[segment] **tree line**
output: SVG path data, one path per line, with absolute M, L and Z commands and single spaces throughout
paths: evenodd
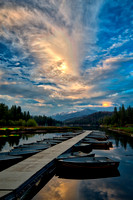
M 133 109 L 130 105 L 127 109 L 125 109 L 124 104 L 118 108 L 120 109 L 118 111 L 116 106 L 115 108 L 114 106 L 114 111 L 112 116 L 108 116 L 104 117 L 102 121 L 101 122 L 102 124 L 107 125 L 122 126 L 131 126 L 129 125 L 133 126 Z
M 55 120 L 50 117 L 46 117 L 45 115 L 41 116 L 31 116 L 29 112 L 30 111 L 26 111 L 22 112 L 22 110 L 20 106 L 12 105 L 10 109 L 6 104 L 2 103 L 0 103 L 0 126 L 29 126 L 27 127 L 40 125 L 43 126 L 47 125 L 50 126 L 54 126 L 62 123 L 60 122 Z
M 56 120 L 51 118 L 52 117 L 46 117 L 44 114 L 43 116 L 39 115 L 40 116 L 34 116 L 33 118 L 37 123 L 39 126 L 58 126 L 59 124 L 59 126 L 63 124 L 62 122 Z

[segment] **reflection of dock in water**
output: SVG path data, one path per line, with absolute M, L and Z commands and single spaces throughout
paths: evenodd
M 101 169 L 97 169 L 93 170 L 94 169 L 88 170 L 89 169 L 85 170 L 86 169 L 82 170 L 74 169 L 74 170 L 69 168 L 69 171 L 66 167 L 66 170 L 63 169 L 61 172 L 61 170 L 57 168 L 56 172 L 56 176 L 60 177 L 58 178 L 67 179 L 74 179 L 78 180 L 87 179 L 96 179 L 103 178 L 116 177 L 120 176 L 120 174 L 118 170 L 118 169 L 109 170 L 103 169 L 105 170 Z
M 85 131 L 79 135 L 67 140 L 60 143 L 47 149 L 36 154 L 9 168 L 1 172 L 0 173 L 0 198 L 3 199 L 12 199 L 27 198 L 28 194 L 32 189 L 32 194 L 35 192 L 36 188 L 42 185 L 42 181 L 44 185 L 55 173 L 56 163 L 55 165 L 55 160 L 58 156 L 66 151 L 81 140 L 88 135 L 92 131 Z

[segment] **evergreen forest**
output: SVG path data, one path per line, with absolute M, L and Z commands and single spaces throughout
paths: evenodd
M 52 126 L 61 125 L 62 123 L 53 119 L 50 117 L 46 117 L 45 115 L 41 116 L 31 116 L 28 110 L 23 112 L 20 106 L 12 105 L 10 109 L 6 104 L 2 103 L 0 103 L 0 126 L 29 126 L 27 127 L 34 126 Z
M 123 126 L 121 127 L 128 126 L 133 126 L 133 109 L 130 105 L 127 109 L 125 109 L 124 104 L 118 108 L 120 109 L 118 111 L 116 106 L 115 108 L 114 106 L 114 111 L 112 116 L 106 116 L 102 119 L 104 120 L 101 120 L 101 124 L 108 125 L 112 125 L 117 127 L 118 126 Z

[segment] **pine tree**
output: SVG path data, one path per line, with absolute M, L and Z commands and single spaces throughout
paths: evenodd
M 127 109 L 126 113 L 128 114 L 126 114 L 127 118 L 127 124 L 133 124 L 133 109 L 129 106 Z

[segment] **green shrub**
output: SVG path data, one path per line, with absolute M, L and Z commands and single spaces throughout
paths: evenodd
M 19 119 L 15 125 L 18 126 L 26 126 L 26 121 L 22 119 Z
M 33 119 L 29 119 L 26 124 L 27 124 L 28 127 L 33 127 L 37 126 L 37 124 L 35 120 Z
M 6 124 L 6 120 L 0 120 L 0 126 L 5 126 Z
M 8 123 L 9 126 L 15 126 L 15 121 L 11 120 L 9 120 Z

